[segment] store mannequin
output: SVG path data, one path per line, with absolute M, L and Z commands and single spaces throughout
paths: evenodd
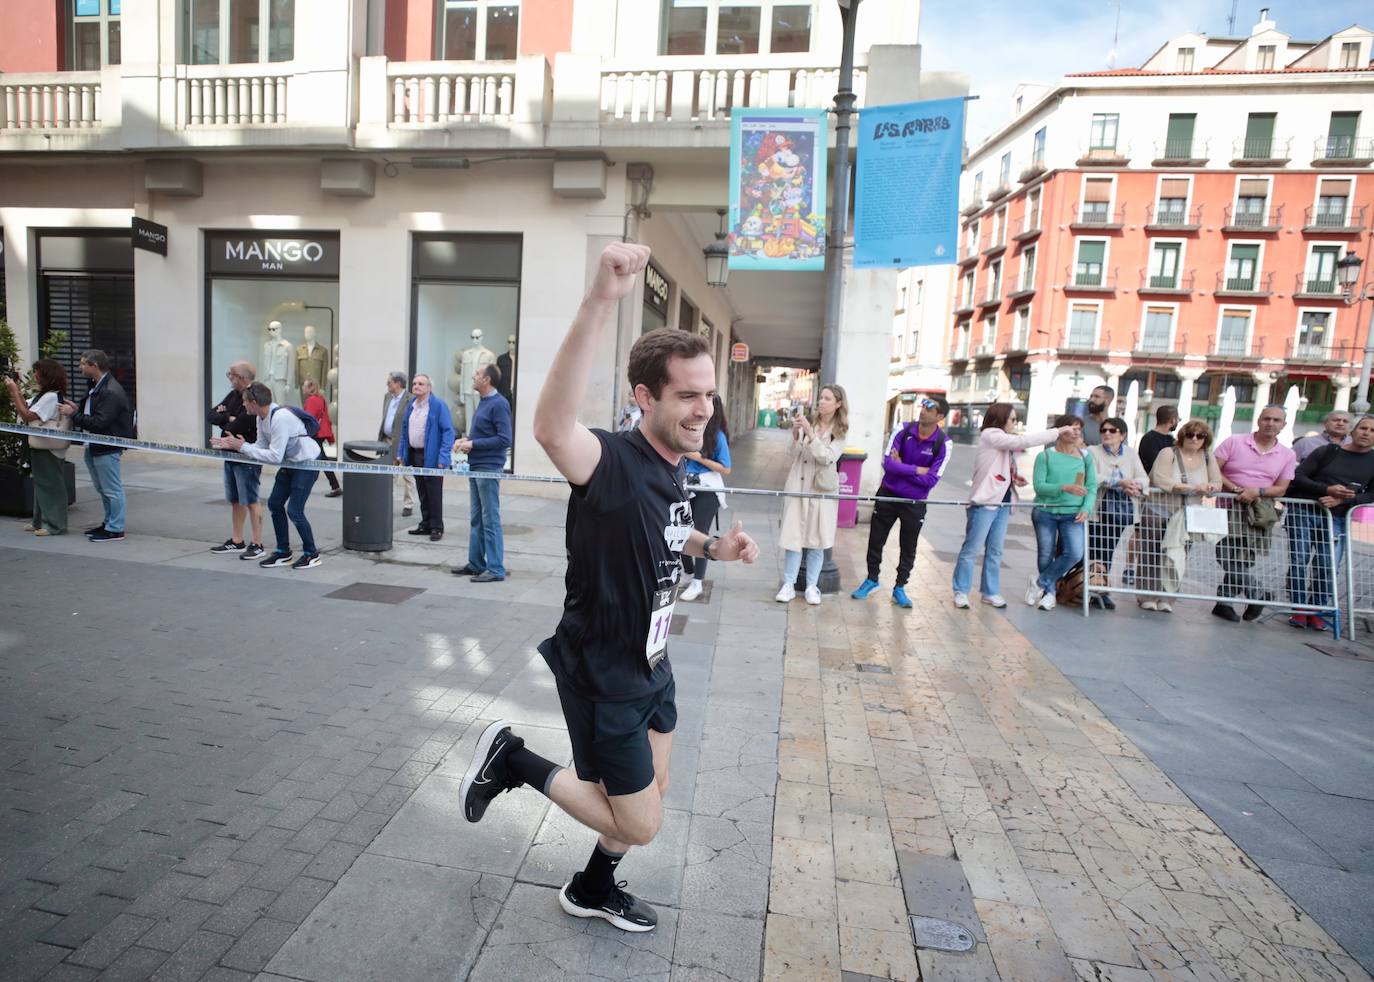
M 514 413 L 514 389 L 516 350 L 516 335 L 509 335 L 507 341 L 507 351 L 497 358 L 496 365 L 501 374 L 501 378 L 497 386 L 498 392 L 507 399 L 511 406 L 513 417 Z
M 259 378 L 272 390 L 274 397 L 284 401 L 291 392 L 294 369 L 293 349 L 289 341 L 282 337 L 282 323 L 273 319 L 267 326 L 267 338 L 264 345 Z
M 456 352 L 454 360 L 455 376 L 450 377 L 449 385 L 462 409 L 462 428 L 464 432 L 472 419 L 480 398 L 473 387 L 472 378 L 480 367 L 496 364 L 496 356 L 492 351 L 482 345 L 482 330 L 474 329 L 471 333 L 472 344 Z
M 303 328 L 304 343 L 295 348 L 296 385 L 302 388 L 307 380 L 314 381 L 323 391 L 330 366 L 330 354 L 328 349 L 318 343 L 316 328 L 312 325 L 308 325 Z

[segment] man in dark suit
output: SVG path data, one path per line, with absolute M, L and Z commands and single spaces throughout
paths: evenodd
M 398 370 L 389 373 L 386 385 L 387 390 L 383 400 L 383 412 L 377 440 L 390 443 L 387 459 L 395 460 L 400 456 L 401 424 L 404 420 L 411 400 L 407 387 L 406 375 Z M 415 479 L 408 475 L 398 475 L 395 481 L 403 486 L 403 517 L 408 517 L 412 514 L 416 496 Z
M 83 406 L 65 400 L 58 409 L 61 414 L 71 418 L 73 429 L 101 435 L 130 438 L 134 436 L 133 409 L 123 388 L 110 372 L 108 357 L 104 351 L 92 348 L 80 356 L 80 371 L 90 384 Z M 87 536 L 92 542 L 121 541 L 125 538 L 125 500 L 120 467 L 122 450 L 115 446 L 88 444 L 85 450 L 85 461 L 92 483 L 102 502 L 104 520 L 100 525 L 87 530 Z

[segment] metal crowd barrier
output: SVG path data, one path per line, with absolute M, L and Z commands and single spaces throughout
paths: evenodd
M 1359 626 L 1358 620 L 1362 614 L 1367 620 L 1374 619 L 1374 505 L 1361 505 L 1351 510 L 1348 516 L 1344 571 L 1347 585 L 1348 635 L 1353 639 Z
M 1338 582 L 1345 522 L 1334 520 L 1329 510 L 1308 499 L 1281 498 L 1279 521 L 1267 530 L 1251 528 L 1234 494 L 1192 495 L 1155 491 L 1130 501 L 1136 508 L 1129 510 L 1103 499 L 1104 488 L 1099 488 L 1099 500 L 1085 527 L 1083 614 L 1088 617 L 1093 596 L 1120 594 L 1156 603 L 1184 599 L 1228 603 L 1240 607 L 1252 605 L 1326 619 L 1338 638 L 1343 627 Z M 1362 593 L 1350 588 L 1354 611 L 1374 614 L 1374 528 L 1372 524 L 1359 556 L 1359 567 L 1365 574 Z M 1355 584 L 1351 570 L 1357 549 L 1346 551 L 1347 583 Z

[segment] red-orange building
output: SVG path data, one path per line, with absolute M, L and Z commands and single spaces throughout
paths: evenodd
M 1301 386 L 1308 419 L 1349 403 L 1369 319 L 1368 304 L 1347 304 L 1336 282 L 1335 263 L 1349 249 L 1363 257 L 1368 276 L 1374 199 L 1374 142 L 1367 117 L 1374 98 L 1370 32 L 1355 26 L 1316 43 L 1290 40 L 1265 19 L 1247 39 L 1185 35 L 1168 43 L 1141 68 L 1068 76 L 1057 89 L 1033 93 L 1035 102 L 970 155 L 966 168 L 958 285 L 952 317 L 951 401 L 973 407 L 999 397 L 1025 402 L 1032 423 L 1062 411 L 1067 401 L 1105 382 L 1123 393 L 1134 380 L 1154 404 L 1175 403 L 1184 415 L 1215 415 L 1226 386 L 1235 387 L 1244 421 L 1253 405 L 1281 399 L 1291 383 Z

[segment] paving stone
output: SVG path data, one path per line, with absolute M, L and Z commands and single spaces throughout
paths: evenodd
M 277 893 L 248 886 L 241 888 L 203 924 L 205 930 L 234 937 L 238 937 L 260 917 L 265 914 L 277 897 Z
M 125 950 L 99 977 L 104 982 L 146 982 L 153 974 L 169 957 L 165 952 L 135 946 Z
M 68 949 L 34 941 L 20 941 L 6 946 L 0 957 L 0 970 L 6 980 L 28 980 L 41 978 L 61 962 L 68 953 Z
M 762 977 L 766 982 L 780 982 L 794 980 L 809 982 L 831 982 L 839 971 L 839 952 L 837 927 L 833 920 L 815 920 L 774 913 L 769 913 L 766 923 L 764 967 Z
M 193 982 L 202 978 L 214 965 L 217 960 L 234 942 L 235 938 L 207 931 L 199 931 L 194 934 L 163 963 L 152 977 L 152 982 Z
M 987 938 L 973 902 L 973 896 L 960 862 L 956 859 L 898 850 L 900 878 L 907 909 L 910 914 L 951 921 L 961 926 L 980 942 L 986 942 Z
M 96 970 L 79 966 L 64 962 L 58 965 L 42 977 L 43 982 L 88 982 L 97 978 L 99 974 Z
M 673 956 L 672 978 L 753 981 L 759 979 L 764 927 L 764 920 L 734 916 L 699 910 L 682 910 L 678 916 L 676 941 Z
M 770 870 L 773 856 L 770 824 L 727 819 L 697 814 L 692 816 L 686 851 L 686 864 L 682 874 L 681 907 L 763 919 L 768 909 Z
M 297 924 L 304 920 L 315 907 L 327 894 L 334 884 L 328 881 L 301 876 L 291 882 L 266 912 L 269 917 Z
M 1072 978 L 1073 971 L 1044 912 L 1034 907 L 1023 907 L 977 899 L 975 905 L 988 937 L 988 944 L 997 967 L 1003 979 L 1043 979 Z
M 267 917 L 263 917 L 254 922 L 219 959 L 223 966 L 248 972 L 257 972 L 262 970 L 296 929 L 296 925 Z

